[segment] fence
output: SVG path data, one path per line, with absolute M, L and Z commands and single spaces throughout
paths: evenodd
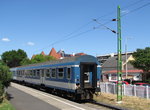
M 126 96 L 137 96 L 138 97 L 150 99 L 150 87 L 146 86 L 142 86 L 130 85 L 125 85 L 125 83 L 122 87 L 123 91 L 122 89 L 122 94 Z M 100 84 L 101 92 L 109 93 L 116 94 L 117 92 L 117 85 L 113 83 L 105 83 L 101 82 Z

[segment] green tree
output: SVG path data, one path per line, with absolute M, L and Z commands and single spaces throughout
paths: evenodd
M 145 81 L 150 78 L 150 47 L 146 47 L 145 49 L 137 49 L 136 52 L 133 53 L 133 56 L 134 60 L 132 61 L 131 62 L 132 65 L 136 68 L 143 70 L 142 78 L 144 82 Z
M 35 57 L 30 60 L 29 58 L 26 58 L 21 61 L 21 65 L 25 65 L 39 63 L 49 61 L 55 60 L 57 59 L 52 56 L 45 56 L 41 54 L 37 54 L 39 55 L 33 56 Z
M 46 61 L 50 61 L 55 60 L 57 59 L 52 56 L 45 56 Z
M 54 57 L 50 56 L 45 56 L 40 54 L 38 55 L 37 55 L 33 58 L 31 60 L 32 65 L 34 63 L 38 63 L 47 61 L 56 60 Z
M 4 90 L 4 85 L 3 87 L 1 80 L 0 82 L 0 104 L 3 100 L 3 96 Z
M 21 65 L 26 65 L 31 64 L 31 60 L 29 58 L 25 58 L 21 61 Z
M 11 73 L 9 69 L 10 68 L 5 65 L 3 65 L 5 64 L 0 61 L 0 102 L 2 102 L 3 98 L 4 91 L 4 87 L 8 87 L 10 83 L 11 77 L 12 77 Z
M 21 65 L 21 61 L 25 59 L 26 57 L 27 59 L 27 55 L 26 52 L 22 51 L 24 50 L 19 49 L 16 51 L 17 50 L 8 51 L 4 52 L 1 57 L 3 62 L 7 64 L 7 66 L 12 67 L 20 66 Z
M 9 83 L 11 79 L 12 75 L 10 71 L 8 66 L 0 64 L 0 80 L 5 87 L 8 87 L 9 85 Z

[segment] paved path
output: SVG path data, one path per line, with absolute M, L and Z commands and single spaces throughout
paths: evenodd
M 73 102 L 63 98 L 56 96 L 31 88 L 14 83 L 11 83 L 11 87 L 8 90 L 9 93 L 12 93 L 12 97 L 15 97 L 11 99 L 11 103 L 15 106 L 16 106 L 17 110 L 59 110 L 57 109 L 62 110 L 101 110 L 81 104 Z M 18 108 L 21 107 L 25 109 Z M 25 108 L 27 107 L 32 107 L 30 108 Z M 29 94 L 31 95 L 28 95 Z M 48 107 L 50 108 L 47 108 Z
M 9 87 L 8 90 L 7 90 L 10 95 L 10 102 L 16 109 L 17 110 L 61 110 L 57 108 L 39 99 L 28 94 L 17 89 L 13 87 Z

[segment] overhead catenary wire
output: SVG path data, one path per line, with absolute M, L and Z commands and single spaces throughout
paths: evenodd
M 122 9 L 126 9 L 130 7 L 134 7 L 133 6 L 138 4 L 144 1 L 145 0 L 139 0 L 137 1 L 132 3 L 124 7 L 122 7 Z M 100 18 L 102 18 L 112 14 L 116 13 L 116 11 L 111 11 L 113 12 L 110 12 L 104 15 L 97 18 L 95 19 L 100 20 Z
M 58 40 L 45 47 L 38 50 L 34 51 L 34 53 L 38 51 L 42 50 L 46 48 L 54 45 L 68 40 L 74 38 L 78 37 L 89 32 L 94 31 L 93 29 L 90 29 L 85 31 L 72 36 L 68 37 L 64 39 Z
M 147 3 L 135 9 L 134 9 L 127 13 L 122 15 L 121 17 L 124 17 L 126 15 L 136 11 L 149 5 L 150 5 L 150 1 L 149 3 Z M 98 21 L 96 20 L 98 19 L 93 19 L 93 21 L 97 22 L 97 23 L 101 25 L 99 26 L 102 26 L 116 34 L 117 32 L 114 30 L 106 26 L 106 24 L 107 24 L 111 21 L 108 22 L 103 24 Z M 117 21 L 116 17 L 115 19 L 112 19 L 112 21 Z M 138 3 L 142 0 L 138 0 L 140 1 L 135 3 Z M 96 28 L 95 27 L 95 29 L 96 29 Z
M 93 22 L 92 20 L 87 23 L 83 25 L 74 31 L 65 36 L 62 37 L 62 39 L 60 39 L 54 42 L 47 46 L 42 48 L 35 51 L 34 52 L 34 53 L 41 50 L 45 50 L 44 49 L 54 45 L 62 42 L 73 38 L 76 37 L 80 36 L 91 31 L 92 31 L 92 29 L 90 30 L 85 31 L 78 34 L 74 35 L 73 34 L 79 31 L 85 27 Z M 98 24 L 100 24 L 99 28 L 100 27 L 102 26 L 111 31 L 114 33 L 116 33 L 116 31 L 111 29 L 112 28 L 110 28 L 105 25 L 109 23 L 113 21 L 111 19 L 110 21 L 103 23 L 101 23 L 96 20 L 100 20 L 99 19 L 105 17 L 116 12 L 113 12 L 115 11 L 111 12 L 110 12 L 102 16 L 97 18 L 97 19 L 95 19 Z M 140 3 L 141 2 L 145 0 L 140 0 L 138 1 L 137 1 L 129 5 L 126 5 L 128 6 L 121 8 L 123 9 L 128 8 L 135 5 Z M 144 7 L 150 4 L 149 2 L 148 4 L 146 4 L 140 7 L 130 11 L 130 12 L 123 15 L 121 16 L 124 16 L 128 14 Z
M 103 24 L 97 21 L 97 19 L 93 19 L 93 21 L 97 22 L 99 24 L 109 30 L 116 34 L 116 31 L 110 28 L 105 25 L 107 23 Z
M 130 13 L 132 13 L 145 7 L 149 5 L 150 5 L 150 1 L 149 3 L 147 3 L 139 7 L 132 10 L 127 13 L 122 15 L 122 17 Z
M 48 46 L 51 46 L 58 43 L 69 40 L 70 39 L 78 37 L 86 33 L 93 31 L 93 29 L 90 29 L 88 30 L 75 35 L 69 37 L 65 39 L 60 40 L 55 42 Z

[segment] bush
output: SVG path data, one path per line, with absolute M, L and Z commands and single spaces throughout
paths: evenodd
M 9 85 L 11 78 L 11 73 L 8 67 L 5 65 L 1 63 L 0 64 L 0 104 L 3 100 L 4 94 L 4 88 L 9 86 Z
M 8 67 L 4 65 L 0 65 L 0 80 L 3 85 L 3 86 L 8 87 L 12 76 L 11 75 L 11 71 L 10 73 L 9 67 Z
M 1 81 L 0 82 L 0 104 L 3 100 L 4 88 L 4 87 Z

